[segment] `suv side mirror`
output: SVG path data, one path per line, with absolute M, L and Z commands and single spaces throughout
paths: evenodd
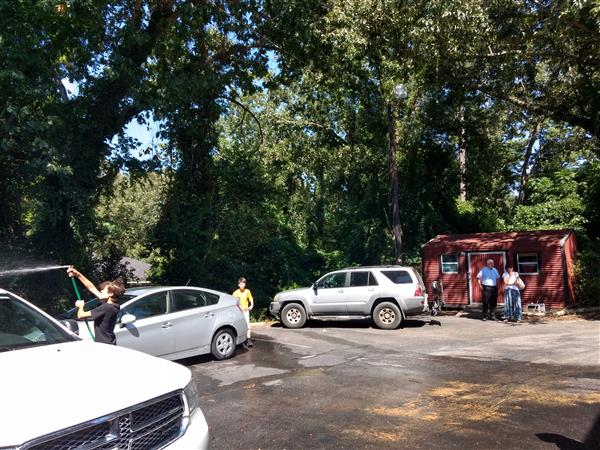
M 59 321 L 63 326 L 73 333 L 77 335 L 79 335 L 79 328 L 76 320 L 72 319 L 64 319 Z
M 136 316 L 132 314 L 127 313 L 122 316 L 120 323 L 123 326 L 130 324 L 136 321 Z
M 312 288 L 316 296 L 318 288 L 317 286 L 317 283 L 315 283 L 317 282 L 313 283 Z

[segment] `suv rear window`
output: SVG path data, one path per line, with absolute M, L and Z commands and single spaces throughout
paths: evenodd
M 380 272 L 384 275 L 394 283 L 397 284 L 411 284 L 414 282 L 409 272 L 405 270 L 386 270 Z

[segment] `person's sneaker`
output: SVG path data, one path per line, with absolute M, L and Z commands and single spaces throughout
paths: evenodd
M 491 315 L 490 320 L 495 321 L 499 320 L 498 319 L 496 316 L 492 316 Z
M 482 321 L 487 321 L 487 317 L 484 316 L 482 319 Z
M 246 342 L 247 346 L 249 347 L 253 347 L 253 343 L 251 339 L 248 339 Z
M 504 322 L 508 322 L 510 320 L 508 318 L 504 318 L 502 321 Z
M 522 320 L 520 319 L 515 321 L 517 323 L 522 323 Z

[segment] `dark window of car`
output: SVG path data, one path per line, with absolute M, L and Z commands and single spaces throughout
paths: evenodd
M 172 291 L 173 303 L 173 311 L 181 311 L 189 309 L 217 304 L 219 300 L 219 296 L 208 292 L 200 291 Z
M 317 288 L 340 288 L 345 287 L 346 281 L 346 272 L 337 272 L 339 273 L 334 273 L 326 276 L 317 283 Z
M 55 317 L 59 320 L 68 319 L 73 319 L 77 320 L 77 308 L 74 307 L 62 313 Z M 95 308 L 101 304 L 100 300 L 94 297 L 89 300 L 87 300 L 84 306 L 84 310 L 88 311 Z M 121 305 L 136 297 L 128 294 L 125 294 L 117 298 L 117 304 Z
M 350 282 L 350 287 L 355 287 L 368 286 L 369 280 L 369 272 L 351 272 L 350 275 L 351 275 Z
M 384 275 L 394 283 L 397 284 L 409 284 L 414 282 L 409 272 L 405 270 L 386 270 L 380 272 Z
M 378 286 L 378 282 L 373 273 L 371 272 L 369 272 L 369 280 L 368 285 L 371 286 Z
M 363 271 L 365 272 L 350 272 L 350 287 L 373 286 L 377 286 L 378 282 L 372 272 Z
M 135 316 L 137 320 L 167 313 L 166 312 L 167 304 L 167 291 L 155 293 L 139 299 L 125 308 L 123 313 L 131 314 Z

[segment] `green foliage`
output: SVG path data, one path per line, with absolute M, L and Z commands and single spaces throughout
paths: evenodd
M 351 265 L 388 263 L 393 259 L 388 124 L 397 130 L 400 213 L 406 263 L 419 265 L 421 245 L 436 234 L 516 229 L 575 228 L 584 242 L 579 270 L 581 297 L 590 300 L 598 286 L 596 240 L 600 229 L 599 111 L 600 9 L 594 2 L 484 2 L 462 1 L 394 2 L 374 0 L 177 1 L 135 2 L 130 0 L 66 2 L 0 2 L 0 244 L 7 255 L 15 249 L 90 269 L 96 264 L 99 279 L 124 273 L 118 262 L 123 255 L 149 260 L 154 281 L 170 284 L 192 283 L 231 292 L 239 275 L 247 276 L 258 303 L 255 315 L 263 314 L 270 298 L 281 288 L 310 284 L 323 271 Z M 159 123 L 161 144 L 146 150 L 124 132 L 132 119 L 144 124 L 151 117 Z M 393 93 L 400 82 L 407 87 L 407 99 L 397 99 Z M 41 298 L 40 289 L 32 285 L 36 298 L 50 310 L 54 304 Z M 77 87 L 73 93 L 65 91 L 66 79 Z M 57 297 L 67 298 L 57 283 Z
M 588 239 L 584 236 L 579 240 L 578 257 L 575 265 L 574 272 L 576 281 L 575 288 L 575 292 L 577 303 L 586 306 L 600 306 L 600 298 L 598 294 L 600 287 L 600 242 L 597 238 L 593 239 Z
M 143 259 L 149 257 L 152 249 L 150 240 L 152 232 L 157 223 L 165 198 L 165 194 L 168 184 L 168 175 L 156 173 L 150 173 L 141 178 L 136 178 L 130 175 L 118 175 L 115 179 L 111 190 L 101 196 L 95 210 L 95 220 L 97 224 L 97 236 L 93 239 L 94 246 L 89 249 L 98 255 L 106 256 L 103 246 L 107 243 L 111 243 L 119 248 L 123 254 L 136 259 Z

